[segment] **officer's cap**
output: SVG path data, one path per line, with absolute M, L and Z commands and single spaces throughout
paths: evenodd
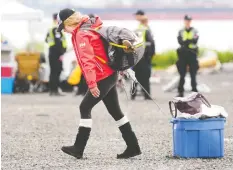
M 188 20 L 188 21 L 192 20 L 192 17 L 188 15 L 185 15 L 184 18 L 184 20 Z
M 145 15 L 145 12 L 143 10 L 139 10 L 135 13 L 133 14 L 137 15 Z
M 53 16 L 53 20 L 56 20 L 57 18 L 58 13 L 54 13 Z

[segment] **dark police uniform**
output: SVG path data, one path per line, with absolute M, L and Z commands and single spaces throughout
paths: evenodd
M 133 70 L 135 71 L 135 75 L 138 81 L 146 91 L 150 94 L 150 86 L 151 68 L 151 60 L 153 56 L 155 53 L 155 45 L 153 37 L 151 32 L 149 28 L 141 24 L 140 24 L 137 30 L 136 29 L 136 34 L 140 34 L 138 36 L 143 38 L 143 40 L 145 43 L 145 48 L 144 57 L 139 61 L 137 65 L 134 66 Z M 136 97 L 137 89 L 137 83 L 133 90 L 134 92 L 135 93 L 131 94 L 131 99 L 133 99 Z M 149 95 L 143 90 L 144 95 L 145 99 L 151 99 Z
M 45 41 L 48 43 L 49 47 L 49 54 L 50 72 L 50 93 L 51 95 L 58 94 L 58 92 L 59 80 L 62 69 L 62 62 L 59 58 L 66 52 L 67 44 L 64 34 L 61 32 L 57 32 L 57 26 L 53 26 L 49 31 L 47 34 L 46 39 Z M 56 19 L 57 14 L 54 14 L 54 19 Z
M 197 92 L 197 88 L 196 75 L 199 68 L 197 57 L 198 49 L 197 44 L 199 36 L 197 31 L 195 28 L 191 27 L 189 28 L 184 28 L 179 31 L 178 38 L 178 42 L 180 45 L 181 46 L 177 49 L 178 59 L 177 63 L 176 63 L 178 71 L 180 75 L 180 79 L 179 83 L 178 88 L 179 95 L 178 96 L 182 97 L 183 95 L 184 89 L 185 77 L 188 65 L 190 74 L 191 78 L 191 81 L 192 91 Z M 187 16 L 185 16 L 185 19 L 190 20 L 191 20 L 191 17 Z

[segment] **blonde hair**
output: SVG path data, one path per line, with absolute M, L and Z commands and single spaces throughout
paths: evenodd
M 67 26 L 75 27 L 79 24 L 83 17 L 84 16 L 80 14 L 82 13 L 76 12 L 73 14 L 64 21 L 64 25 Z

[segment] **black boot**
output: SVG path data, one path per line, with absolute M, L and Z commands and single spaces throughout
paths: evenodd
M 77 158 L 77 159 L 81 159 L 83 157 L 83 153 L 88 140 L 90 135 L 91 128 L 81 127 L 79 127 L 79 131 L 76 137 L 76 140 L 73 146 L 64 146 L 60 149 L 65 153 L 68 154 Z
M 129 122 L 125 124 L 120 127 L 119 128 L 122 134 L 122 136 L 126 143 L 127 147 L 125 151 L 121 154 L 119 154 L 117 155 L 117 159 L 124 159 L 136 156 L 141 154 L 141 152 L 140 148 L 138 144 L 138 141 L 135 134 L 132 130 L 130 123 Z
M 50 96 L 65 96 L 65 95 L 58 92 L 50 92 Z
M 197 92 L 199 91 L 195 88 L 191 90 L 193 91 L 191 92 Z

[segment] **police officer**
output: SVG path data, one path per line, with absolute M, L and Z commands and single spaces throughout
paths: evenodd
M 197 92 L 197 90 L 196 75 L 199 67 L 197 57 L 198 49 L 197 44 L 199 36 L 197 31 L 195 28 L 191 27 L 191 20 L 192 20 L 191 16 L 185 15 L 184 19 L 184 23 L 185 27 L 179 31 L 178 36 L 178 42 L 181 46 L 177 49 L 178 59 L 177 63 L 176 63 L 178 71 L 180 75 L 180 79 L 178 87 L 179 97 L 183 97 L 184 95 L 184 89 L 185 77 L 188 65 L 190 74 L 191 78 L 191 81 L 192 91 Z
M 57 29 L 57 14 L 53 14 L 53 18 L 54 24 L 52 28 L 50 28 L 47 34 L 45 42 L 49 45 L 49 54 L 50 72 L 50 81 L 49 79 L 50 85 L 50 95 L 53 96 L 63 96 L 58 92 L 59 82 L 60 84 L 59 80 L 62 69 L 62 55 L 66 52 L 67 44 L 64 34 L 56 31 Z
M 139 37 L 143 37 L 142 38 L 145 43 L 145 49 L 144 56 L 139 62 L 133 69 L 135 71 L 135 75 L 138 81 L 146 91 L 150 94 L 150 85 L 151 67 L 151 60 L 153 56 L 155 53 L 155 45 L 154 40 L 152 34 L 148 25 L 148 19 L 144 12 L 145 11 L 139 10 L 135 13 L 136 21 L 137 19 L 140 23 L 138 27 L 135 32 Z M 137 84 L 132 88 L 134 89 L 130 89 L 134 92 L 131 95 L 131 99 L 134 100 L 136 96 L 137 90 Z M 145 100 L 151 100 L 150 96 L 143 90 Z

